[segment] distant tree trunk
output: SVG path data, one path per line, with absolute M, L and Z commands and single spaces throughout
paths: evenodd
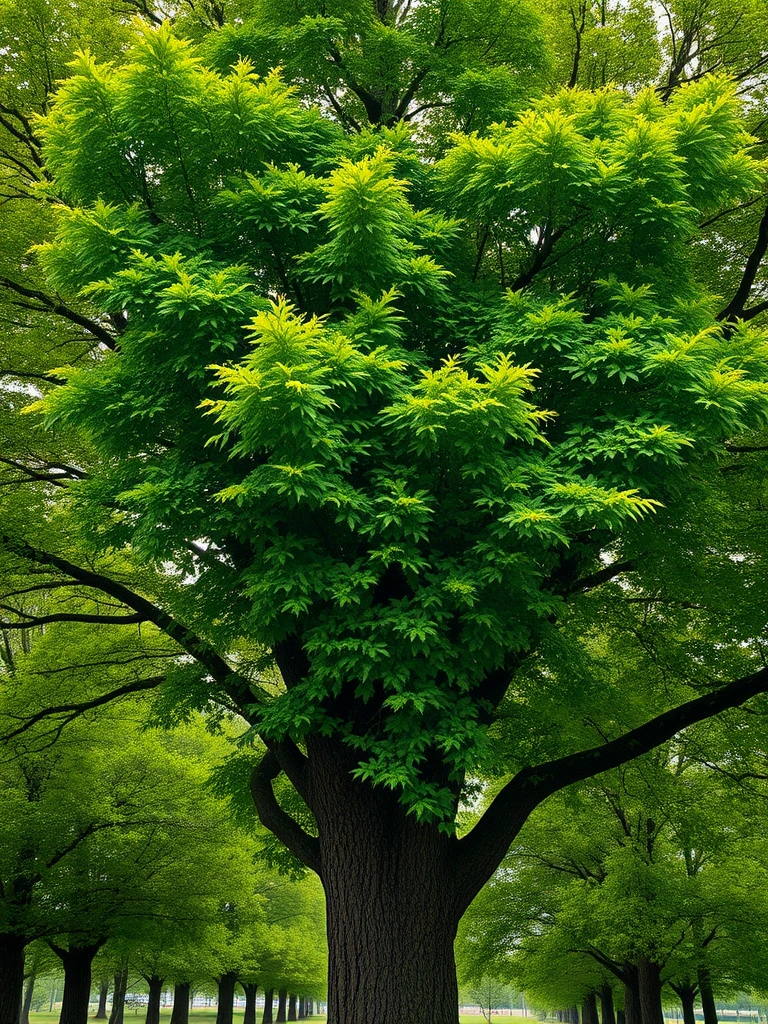
M 237 982 L 237 975 L 233 972 L 228 972 L 217 979 L 218 989 L 218 1004 L 217 1009 L 216 1024 L 233 1024 L 233 1006 L 235 986 Z
M 718 1019 L 712 987 L 711 978 L 709 970 L 706 966 L 702 966 L 697 970 L 700 998 L 704 1020 L 704 1024 L 718 1024 Z
M 685 985 L 676 990 L 680 998 L 682 1007 L 684 1024 L 696 1024 L 695 1009 L 695 1001 L 697 989 L 695 985 Z
M 602 1024 L 617 1024 L 613 997 L 613 987 L 609 984 L 605 984 L 601 989 L 599 994 Z
M 661 996 L 662 992 L 661 973 L 661 966 L 643 956 L 639 956 L 637 962 L 639 996 L 642 1024 L 664 1024 Z
M 160 1020 L 160 1006 L 164 979 L 156 975 L 144 976 L 149 988 L 149 992 L 145 1022 L 145 1024 L 159 1024 Z
M 579 1012 L 577 1006 L 571 1006 L 568 1011 L 568 1016 L 569 1024 L 579 1024 Z
M 128 979 L 128 968 L 126 966 L 115 973 L 113 990 L 112 1007 L 109 1019 L 108 1024 L 123 1024 L 125 1003 Z
M 616 1013 L 616 1024 L 626 1024 L 626 1013 L 624 1009 L 619 1009 Z
M 297 1021 L 297 1003 L 295 994 L 290 994 L 288 1004 L 288 1008 L 287 1021 Z
M 277 1024 L 281 1024 L 286 1021 L 287 1017 L 286 1017 L 287 989 L 281 989 L 278 993 L 278 1009 L 276 1019 Z
M 304 1020 L 306 1017 L 306 1001 L 303 996 L 299 997 L 298 1006 L 298 1020 Z
M 24 986 L 24 952 L 26 941 L 21 936 L 9 934 L 0 934 L 0 1024 L 17 1024 L 21 1012 Z
M 37 971 L 33 970 L 28 977 L 20 1016 L 20 1024 L 30 1024 L 30 1020 L 29 1015 L 30 1013 Z
M 265 990 L 265 998 L 264 1009 L 262 1019 L 262 1024 L 272 1024 L 273 1020 L 273 1011 L 274 989 L 270 988 L 270 989 Z
M 256 1007 L 255 1005 L 258 986 L 252 983 L 241 983 L 245 997 L 245 1004 L 244 1015 L 242 1024 L 255 1024 L 256 1020 Z
M 306 1003 L 306 1016 L 309 1017 L 314 1014 L 314 1002 L 312 999 L 308 999 Z
M 599 1024 L 596 993 L 592 992 L 585 997 L 582 1004 L 582 1024 Z
M 109 990 L 109 978 L 103 978 L 100 983 L 99 992 L 99 997 L 97 1011 L 95 1015 L 95 1019 L 107 1019 L 106 1007 Z
M 64 986 L 59 1024 L 87 1024 L 91 987 L 91 971 L 93 959 L 103 943 L 99 942 L 79 947 L 73 947 L 68 950 L 52 945 L 52 949 L 62 961 L 64 969 Z
M 189 982 L 175 983 L 174 990 L 173 1003 L 170 1024 L 188 1024 L 189 1019 L 190 997 L 191 984 Z

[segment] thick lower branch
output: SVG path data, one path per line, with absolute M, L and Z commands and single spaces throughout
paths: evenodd
M 281 807 L 276 799 L 272 783 L 283 770 L 273 751 L 268 751 L 252 774 L 250 784 L 251 793 L 260 821 L 270 831 L 307 867 L 319 874 L 321 863 L 319 844 L 318 840 L 306 833 L 296 821 Z
M 658 715 L 644 724 L 605 744 L 521 770 L 498 794 L 478 823 L 469 834 L 459 841 L 458 874 L 468 904 L 500 863 L 511 843 L 530 814 L 545 798 L 566 787 L 626 763 L 652 750 L 685 728 L 728 709 L 740 706 L 755 696 L 768 691 L 768 668 L 764 668 Z

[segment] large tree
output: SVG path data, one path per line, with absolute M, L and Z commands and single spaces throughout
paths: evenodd
M 325 108 L 309 108 L 273 74 L 258 80 L 246 62 L 223 74 L 208 70 L 167 26 L 144 34 L 116 68 L 83 55 L 37 133 L 46 146 L 47 197 L 59 201 L 56 239 L 37 253 L 59 303 L 81 331 L 79 363 L 59 370 L 46 354 L 44 421 L 67 444 L 68 460 L 15 459 L 10 483 L 42 477 L 36 519 L 22 529 L 14 497 L 6 503 L 7 571 L 23 578 L 25 565 L 53 595 L 44 612 L 9 587 L 7 631 L 64 620 L 153 623 L 176 643 L 181 662 L 163 688 L 165 706 L 224 704 L 253 724 L 251 791 L 262 820 L 322 880 L 328 901 L 329 1011 L 335 1024 L 360 1021 L 456 1022 L 456 989 L 452 944 L 459 918 L 534 807 L 555 790 L 636 756 L 691 723 L 768 690 L 747 617 L 735 618 L 728 645 L 711 649 L 694 686 L 649 694 L 645 716 L 617 714 L 612 686 L 551 688 L 560 641 L 577 642 L 594 591 L 614 579 L 638 593 L 680 576 L 680 566 L 726 500 L 718 462 L 731 438 L 762 426 L 768 413 L 764 342 L 759 331 L 718 327 L 715 304 L 697 284 L 691 240 L 701 219 L 754 196 L 761 180 L 732 90 L 723 78 L 690 83 L 666 103 L 658 93 L 558 92 L 486 135 L 423 139 L 396 124 L 344 134 Z M 478 766 L 488 764 L 500 719 L 498 774 L 514 772 L 474 829 L 460 839 L 453 826 Z M 718 551 L 735 572 L 751 567 L 747 542 L 725 531 Z M 88 611 L 73 612 L 66 596 L 73 586 L 89 597 Z M 19 388 L 7 399 L 6 419 L 18 433 Z M 572 719 L 588 699 L 595 732 Z M 349 64 L 360 34 L 350 33 L 343 58 Z M 294 795 L 273 784 L 284 774 Z

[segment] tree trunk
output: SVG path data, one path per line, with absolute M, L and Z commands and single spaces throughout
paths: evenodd
M 287 992 L 286 988 L 278 991 L 278 1007 L 276 1019 L 277 1024 L 283 1024 L 286 1020 L 286 1014 Z
M 10 934 L 0 934 L 0 1024 L 18 1024 L 22 1004 L 24 984 L 24 952 L 26 941 L 21 936 Z
M 701 966 L 697 972 L 700 997 L 704 1020 L 704 1024 L 718 1024 L 718 1019 L 712 987 L 709 969 L 705 966 Z
M 613 988 L 609 983 L 602 986 L 599 994 L 602 1024 L 616 1024 L 616 1017 L 614 1007 L 613 992 Z
M 274 989 L 270 988 L 270 989 L 265 990 L 265 1000 L 262 1020 L 262 1024 L 272 1024 L 273 1020 L 273 1011 Z
M 91 987 L 91 970 L 93 959 L 103 943 L 99 942 L 80 947 L 73 947 L 67 950 L 56 947 L 55 951 L 62 961 L 64 968 L 64 986 L 59 1024 L 87 1024 Z
M 217 979 L 218 987 L 218 1000 L 216 1020 L 216 1024 L 233 1024 L 233 1006 L 235 986 L 237 982 L 237 975 L 233 972 L 228 972 Z
M 191 984 L 187 982 L 176 983 L 174 987 L 173 1006 L 170 1020 L 170 1024 L 188 1024 L 189 1019 L 190 997 Z
M 661 966 L 641 955 L 637 961 L 639 995 L 642 1024 L 664 1024 L 661 996 L 662 992 L 661 973 Z
M 625 964 L 623 969 L 624 985 L 624 1024 L 643 1024 L 639 992 L 639 986 L 638 971 L 635 965 Z
M 599 1024 L 597 1006 L 597 1000 L 596 993 L 592 992 L 585 997 L 582 1004 L 582 1024 Z
M 20 1024 L 30 1024 L 30 1019 L 29 1017 L 36 978 L 36 972 L 33 970 L 28 977 L 24 995 L 20 1018 Z
M 99 992 L 99 998 L 97 1011 L 95 1015 L 95 1019 L 107 1019 L 106 1007 L 109 990 L 109 978 L 103 978 L 100 983 Z
M 149 992 L 145 1022 L 145 1024 L 159 1024 L 160 1020 L 160 1006 L 164 979 L 156 975 L 144 976 L 149 988 Z
M 255 1004 L 257 991 L 258 987 L 257 984 L 241 982 L 245 997 L 245 1004 L 244 1015 L 242 1024 L 255 1024 L 256 1020 L 256 1009 Z
M 697 989 L 695 985 L 687 984 L 674 989 L 680 998 L 683 1014 L 683 1020 L 684 1024 L 696 1024 L 695 1009 L 695 1001 Z
M 299 998 L 298 1005 L 298 1009 L 297 1020 L 304 1020 L 306 1017 L 306 1001 L 303 996 Z
M 114 980 L 112 1006 L 108 1024 L 123 1024 L 126 992 L 128 979 L 128 968 L 125 967 L 115 973 Z
M 579 1012 L 577 1006 L 571 1006 L 568 1011 L 568 1015 L 570 1024 L 579 1024 Z
M 413 815 L 407 815 L 392 793 L 357 781 L 350 775 L 356 761 L 339 744 L 323 737 L 308 737 L 314 789 L 309 795 L 318 828 L 320 874 L 326 897 L 329 962 L 328 975 L 328 1020 L 334 1024 L 458 1024 L 458 993 L 453 943 L 461 915 L 475 894 L 474 883 L 457 867 L 455 841 L 432 825 L 420 824 Z
M 297 1011 L 296 994 L 290 994 L 288 1004 L 288 1008 L 287 1021 L 297 1021 Z

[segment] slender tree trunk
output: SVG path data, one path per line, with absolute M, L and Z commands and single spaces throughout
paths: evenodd
M 570 1007 L 568 1012 L 569 1020 L 570 1024 L 579 1024 L 579 1012 L 577 1006 Z
M 298 1020 L 304 1020 L 306 1017 L 306 1001 L 303 996 L 299 997 L 298 1008 Z
M 87 1024 L 91 987 L 91 971 L 93 959 L 103 943 L 99 942 L 80 947 L 73 947 L 67 950 L 56 947 L 55 951 L 62 961 L 64 968 L 64 987 L 59 1024 Z
M 695 1001 L 697 989 L 695 985 L 689 984 L 674 988 L 680 999 L 683 1013 L 683 1020 L 684 1024 L 696 1024 L 695 1009 Z
M 20 1017 L 20 1024 L 30 1024 L 30 1013 L 37 972 L 33 970 L 28 977 L 25 989 L 23 1002 Z
M 149 988 L 149 994 L 146 1013 L 145 1024 L 159 1024 L 160 1020 L 160 1006 L 164 979 L 156 975 L 144 976 Z
M 718 1019 L 712 987 L 711 978 L 709 970 L 705 965 L 698 969 L 697 974 L 699 986 L 700 999 L 704 1018 L 704 1024 L 718 1024 Z
M 599 1024 L 597 1005 L 597 997 L 594 991 L 585 997 L 582 1004 L 582 1024 Z
M 216 1024 L 233 1024 L 233 1006 L 235 986 L 237 982 L 237 975 L 233 972 L 228 972 L 217 979 L 218 987 L 218 1004 L 217 1009 Z
M 128 968 L 125 967 L 115 973 L 113 990 L 112 1007 L 109 1019 L 108 1024 L 123 1024 L 124 1017 L 125 999 L 127 989 L 128 977 Z
M 297 998 L 295 994 L 290 994 L 288 1002 L 288 1006 L 287 1021 L 297 1021 Z
M 255 1024 L 256 1020 L 256 996 L 258 987 L 257 984 L 241 982 L 245 997 L 245 1004 L 244 1015 L 242 1024 Z
M 601 1013 L 601 1020 L 602 1024 L 616 1024 L 616 1016 L 614 1008 L 613 992 L 613 988 L 609 983 L 602 986 L 599 994 Z
M 184 982 L 180 983 L 176 983 L 174 987 L 173 1006 L 170 1020 L 170 1024 L 188 1024 L 189 1019 L 190 997 L 190 992 L 191 986 L 189 982 Z
M 11 934 L 0 934 L 0 1024 L 18 1024 L 22 1004 L 24 984 L 24 950 L 27 943 L 23 937 Z
M 286 1020 L 287 989 L 281 989 L 278 993 L 278 1006 L 276 1020 L 277 1024 L 283 1024 Z
M 314 1002 L 312 999 L 308 999 L 306 1006 L 306 1016 L 309 1017 L 314 1014 Z
M 661 973 L 661 966 L 641 955 L 637 962 L 640 1007 L 642 1019 L 642 1024 L 664 1024 L 661 996 L 662 992 Z
M 272 1024 L 273 1020 L 273 1011 L 274 989 L 270 988 L 270 989 L 265 990 L 265 1000 L 262 1020 L 262 1024 Z
M 99 992 L 99 998 L 97 1011 L 95 1015 L 95 1019 L 107 1019 L 107 1015 L 106 1008 L 109 990 L 109 978 L 103 978 L 100 983 Z

